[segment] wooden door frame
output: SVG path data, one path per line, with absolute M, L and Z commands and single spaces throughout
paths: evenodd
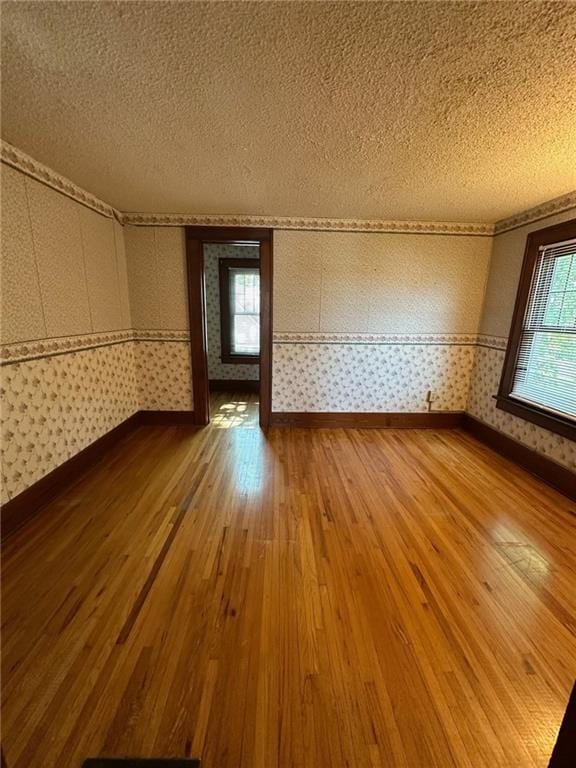
M 203 246 L 212 242 L 231 245 L 250 242 L 259 245 L 260 267 L 261 318 L 260 331 L 260 428 L 267 429 L 270 423 L 272 383 L 272 304 L 273 258 L 273 229 L 232 227 L 185 226 L 190 340 L 194 410 L 194 423 L 203 426 L 209 423 L 209 386 L 207 352 L 207 333 L 205 295 Z

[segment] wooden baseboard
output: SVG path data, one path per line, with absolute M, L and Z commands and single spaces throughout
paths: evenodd
M 259 380 L 213 379 L 209 381 L 209 391 L 242 392 L 260 392 L 260 384 Z
M 195 425 L 195 415 L 194 411 L 157 411 L 159 410 L 149 411 L 138 411 L 138 423 L 142 425 L 176 426 Z
M 136 427 L 140 422 L 140 413 L 137 412 L 60 465 L 15 497 L 4 504 L 1 513 L 2 535 L 3 539 L 26 522 L 30 518 L 42 507 L 59 494 L 64 488 L 73 484 L 85 471 L 91 467 L 111 448 Z
M 463 426 L 465 430 L 496 451 L 546 482 L 571 499 L 576 500 L 576 481 L 574 473 L 469 415 L 459 412 L 409 413 L 349 413 L 274 412 L 272 416 L 271 425 L 281 427 L 342 428 L 420 428 L 437 429 Z M 22 525 L 42 507 L 75 482 L 119 441 L 139 425 L 156 425 L 173 426 L 194 425 L 195 413 L 188 411 L 139 411 L 75 455 L 14 498 L 5 503 L 2 508 L 2 538 L 6 537 Z
M 271 426 L 284 427 L 341 428 L 394 428 L 398 429 L 425 428 L 435 429 L 444 428 L 454 428 L 461 425 L 463 412 L 419 412 L 415 413 L 353 412 L 271 412 Z
M 464 414 L 463 426 L 466 431 L 501 455 L 519 465 L 571 499 L 576 501 L 576 475 L 568 469 L 547 458 L 541 454 L 525 446 L 501 432 L 468 414 Z
M 88 470 L 95 464 L 118 442 L 137 427 L 143 425 L 154 425 L 177 426 L 194 424 L 194 412 L 186 411 L 139 411 L 43 477 L 31 486 L 3 505 L 1 512 L 2 538 L 4 539 L 21 526 L 39 510 L 64 490 L 72 485 Z

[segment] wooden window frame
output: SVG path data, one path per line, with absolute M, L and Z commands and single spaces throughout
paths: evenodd
M 225 364 L 244 364 L 257 365 L 260 361 L 260 354 L 256 355 L 239 354 L 232 352 L 231 325 L 230 298 L 230 270 L 234 268 L 248 268 L 252 269 L 261 267 L 259 258 L 219 258 L 220 323 L 221 341 L 221 362 Z
M 496 407 L 518 417 L 576 441 L 576 424 L 570 417 L 552 413 L 544 407 L 533 404 L 524 403 L 517 399 L 511 397 L 522 335 L 524 320 L 532 282 L 540 247 L 576 237 L 576 218 L 562 223 L 528 233 L 507 348 L 498 393 L 496 397 Z

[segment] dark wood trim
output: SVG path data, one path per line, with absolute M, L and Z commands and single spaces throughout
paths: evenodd
M 422 412 L 410 413 L 399 412 L 395 413 L 377 412 L 271 412 L 271 425 L 278 427 L 333 428 L 396 428 L 400 429 L 423 428 L 427 429 L 456 428 L 462 424 L 463 412 Z
M 135 428 L 140 422 L 140 413 L 135 413 L 126 420 L 73 456 L 2 506 L 1 518 L 3 539 L 25 523 L 30 518 L 42 507 L 58 495 L 64 488 L 72 485 L 80 478 L 82 474 L 95 464 L 117 443 Z
M 170 530 L 159 553 L 156 557 L 147 577 L 136 599 L 132 604 L 130 612 L 126 618 L 118 636 L 116 641 L 116 645 L 125 645 L 141 612 L 145 602 L 152 587 L 176 537 L 187 513 L 189 508 L 188 505 L 182 505 L 178 511 L 176 516 L 171 522 Z
M 557 740 L 552 753 L 548 768 L 574 768 L 576 752 L 576 683 L 572 690 L 562 722 L 558 733 Z
M 1 512 L 2 539 L 7 537 L 32 517 L 43 507 L 66 489 L 72 486 L 104 456 L 114 446 L 137 427 L 149 425 L 174 426 L 196 425 L 194 412 L 186 411 L 138 411 L 133 415 L 56 468 L 14 498 L 3 504 Z
M 546 410 L 535 405 L 525 404 L 511 397 L 526 309 L 534 272 L 541 246 L 570 239 L 576 236 L 576 218 L 565 222 L 528 233 L 524 256 L 513 313 L 508 343 L 504 360 L 496 407 L 537 425 L 574 440 L 576 439 L 576 427 L 573 421 L 551 414 Z
M 252 355 L 221 354 L 221 362 L 224 364 L 245 365 L 254 365 L 258 366 L 260 361 L 260 356 Z
M 202 241 L 186 236 L 186 245 L 189 319 L 190 333 L 190 345 L 195 423 L 201 427 L 209 423 L 209 405 L 206 316 L 205 305 L 205 294 L 204 263 Z
M 206 243 L 246 244 L 251 242 L 255 244 L 272 240 L 272 229 L 264 228 L 238 227 L 187 226 L 186 227 L 186 238 L 200 241 Z
M 209 387 L 210 391 L 227 392 L 243 392 L 258 393 L 260 389 L 260 380 L 226 379 L 211 379 L 209 382 Z
M 191 347 L 194 405 L 197 424 L 204 425 L 209 422 L 209 391 L 207 357 L 206 315 L 205 304 L 203 257 L 203 244 L 208 243 L 251 243 L 258 244 L 260 248 L 260 290 L 261 294 L 260 353 L 260 427 L 265 430 L 270 422 L 272 379 L 272 325 L 273 229 L 226 227 L 204 227 L 186 226 L 186 248 L 188 268 L 188 290 L 191 338 Z
M 576 425 L 573 420 L 547 412 L 543 409 L 520 401 L 512 397 L 507 397 L 498 395 L 495 397 L 497 408 L 568 438 L 573 440 L 576 439 Z
M 132 758 L 113 758 L 101 757 L 99 758 L 89 758 L 84 761 L 81 768 L 202 768 L 201 760 L 193 758 Z
M 463 426 L 465 430 L 497 452 L 553 487 L 576 502 L 576 476 L 571 471 L 511 438 L 499 431 L 465 413 L 463 420 Z
M 227 258 L 219 258 L 219 291 L 220 313 L 221 363 L 226 364 L 249 364 L 258 365 L 260 361 L 260 355 L 240 355 L 231 351 L 231 323 L 230 300 L 230 269 L 235 268 L 260 268 L 260 258 L 255 259 Z
M 262 429 L 267 430 L 271 422 L 272 398 L 272 349 L 273 327 L 273 241 L 272 230 L 270 230 L 269 238 L 260 242 L 260 284 L 261 294 L 260 299 L 261 303 L 260 354 L 260 407 L 259 422 Z
M 194 411 L 163 411 L 157 410 L 149 411 L 138 411 L 138 424 L 145 425 L 176 426 L 188 426 L 192 425 L 198 426 L 195 413 Z

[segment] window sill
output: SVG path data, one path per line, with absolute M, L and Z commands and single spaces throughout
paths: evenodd
M 498 395 L 493 397 L 496 401 L 496 407 L 518 417 L 535 424 L 557 434 L 559 434 L 572 440 L 576 440 L 576 426 L 573 420 L 561 416 L 557 416 L 545 410 L 532 405 L 527 404 L 508 396 Z
M 258 365 L 260 362 L 260 355 L 221 355 L 221 362 L 224 364 L 237 364 Z

